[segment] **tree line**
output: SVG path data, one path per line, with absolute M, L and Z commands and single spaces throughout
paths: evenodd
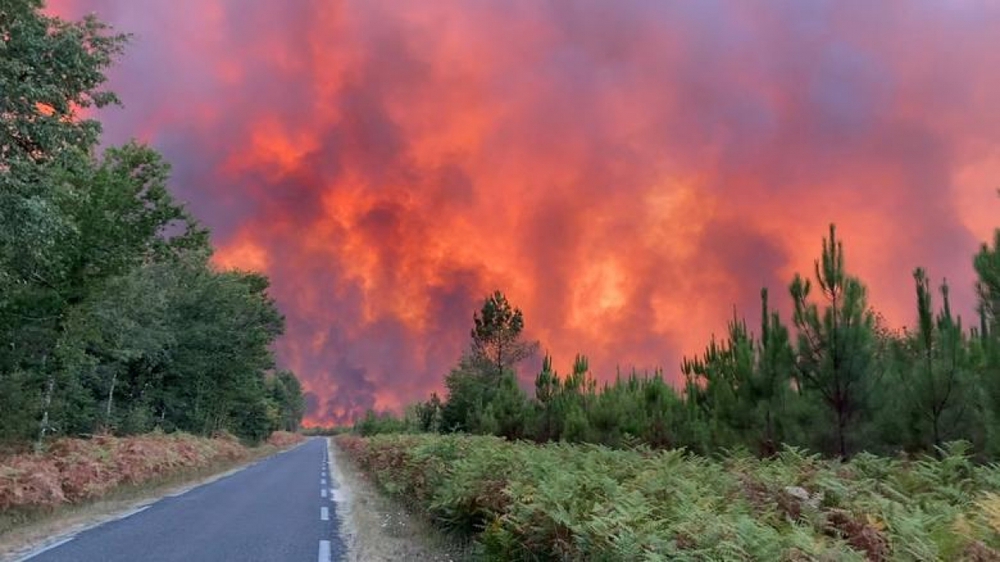
M 523 340 L 524 315 L 499 292 L 490 295 L 475 316 L 469 349 L 444 380 L 448 393 L 411 406 L 401 418 L 370 412 L 355 425 L 364 434 L 392 431 L 462 431 L 538 441 L 587 442 L 619 447 L 684 448 L 704 455 L 739 448 L 769 457 L 787 444 L 845 459 L 861 451 L 882 454 L 937 454 L 959 441 L 981 460 L 1000 457 L 1000 247 L 1000 229 L 991 244 L 984 244 L 971 262 L 977 275 L 978 323 L 968 327 L 952 309 L 948 282 L 933 286 L 929 274 L 920 267 L 913 272 L 914 328 L 890 329 L 868 301 L 865 285 L 847 270 L 844 249 L 832 224 L 810 277 L 795 275 L 788 288 L 793 310 L 788 322 L 772 307 L 767 289 L 761 291 L 760 321 L 754 331 L 744 318 L 733 317 L 723 337 L 713 337 L 702 353 L 681 362 L 682 385 L 671 385 L 662 373 L 617 373 L 612 381 L 600 383 L 591 372 L 586 356 L 578 354 L 569 373 L 557 374 L 550 356 L 545 356 L 531 396 L 517 384 L 516 364 L 538 346 Z
M 296 430 L 305 411 L 301 387 L 292 372 L 276 370 L 271 344 L 283 331 L 285 321 L 267 292 L 269 280 L 257 272 L 219 270 L 212 266 L 209 234 L 166 189 L 170 167 L 158 153 L 138 143 L 99 150 L 101 125 L 80 112 L 119 103 L 114 93 L 104 90 L 105 72 L 123 51 L 128 39 L 91 16 L 75 23 L 44 15 L 40 0 L 5 2 L 0 14 L 0 206 L 0 443 L 34 441 L 40 446 L 47 435 L 87 435 L 95 432 L 138 433 L 156 428 L 206 434 L 224 430 L 255 442 L 277 429 Z

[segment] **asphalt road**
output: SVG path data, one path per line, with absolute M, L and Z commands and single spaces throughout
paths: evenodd
M 243 470 L 175 497 L 167 497 L 130 516 L 81 532 L 66 542 L 29 558 L 33 562 L 92 562 L 307 561 L 341 560 L 345 551 L 338 532 L 339 526 L 332 497 L 337 484 L 328 477 L 326 439 L 316 438 L 292 450 L 269 458 Z

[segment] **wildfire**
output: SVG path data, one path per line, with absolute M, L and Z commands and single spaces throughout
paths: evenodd
M 175 165 L 174 191 L 217 233 L 217 264 L 265 270 L 288 321 L 279 356 L 305 380 L 312 423 L 348 420 L 366 408 L 397 408 L 441 389 L 443 376 L 466 346 L 472 313 L 486 293 L 500 287 L 525 313 L 527 328 L 564 370 L 576 352 L 588 354 L 598 378 L 613 377 L 616 367 L 661 368 L 674 377 L 682 354 L 696 352 L 738 310 L 756 324 L 759 287 L 770 286 L 775 304 L 787 308 L 786 286 L 794 271 L 810 272 L 827 224 L 835 221 L 844 237 L 849 267 L 869 284 L 873 304 L 896 324 L 910 323 L 913 306 L 909 274 L 917 264 L 953 282 L 955 303 L 968 312 L 973 304 L 971 255 L 996 224 L 995 179 L 1000 171 L 999 35 L 1000 6 L 964 4 L 756 3 L 755 8 L 694 3 L 304 2 L 287 5 L 216 0 L 188 10 L 167 2 L 151 10 L 126 0 L 54 1 L 52 11 L 74 17 L 88 11 L 137 36 L 111 81 L 126 107 L 105 113 L 106 130 L 115 143 L 138 134 L 162 150 Z

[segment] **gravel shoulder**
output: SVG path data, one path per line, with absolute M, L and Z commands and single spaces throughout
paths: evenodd
M 331 474 L 340 484 L 334 493 L 344 541 L 348 551 L 347 560 L 351 562 L 385 562 L 403 560 L 418 560 L 430 562 L 462 562 L 474 560 L 471 545 L 454 539 L 444 534 L 430 524 L 423 515 L 413 512 L 397 501 L 382 494 L 372 482 L 339 451 L 335 441 L 331 440 Z

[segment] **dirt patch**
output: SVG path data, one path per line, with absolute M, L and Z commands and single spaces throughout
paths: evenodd
M 17 560 L 30 553 L 88 529 L 126 516 L 165 497 L 179 495 L 197 487 L 228 476 L 272 455 L 288 449 L 265 446 L 250 450 L 250 458 L 234 462 L 220 462 L 197 470 L 189 471 L 147 482 L 141 485 L 125 485 L 111 491 L 100 499 L 73 505 L 63 505 L 57 508 L 27 512 L 0 512 L 0 561 Z
M 474 559 L 472 545 L 444 534 L 433 526 L 424 516 L 379 492 L 374 484 L 348 460 L 330 440 L 331 473 L 339 484 L 334 493 L 344 541 L 348 549 L 348 562 L 385 562 L 403 560 L 418 560 L 430 562 L 466 562 Z

